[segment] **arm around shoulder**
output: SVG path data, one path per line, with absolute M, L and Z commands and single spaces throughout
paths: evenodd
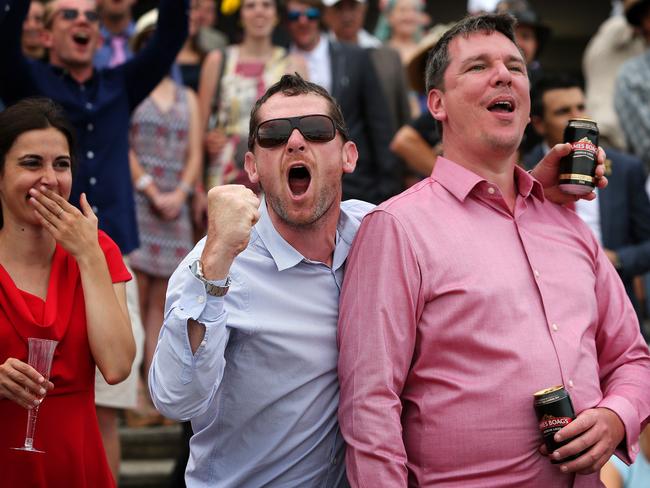
M 402 435 L 402 406 L 400 395 L 404 387 L 415 347 L 416 333 L 416 318 L 421 302 L 418 264 L 417 259 L 402 228 L 393 216 L 380 210 L 369 214 L 363 222 L 354 242 L 346 267 L 346 274 L 341 296 L 338 335 L 340 353 L 338 367 L 340 387 L 339 423 L 347 445 L 346 463 L 349 482 L 354 487 L 385 486 L 407 487 L 407 454 Z

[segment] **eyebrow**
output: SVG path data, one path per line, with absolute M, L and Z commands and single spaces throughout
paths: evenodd
M 482 61 L 484 62 L 489 61 L 489 56 L 486 54 L 481 54 L 467 58 L 461 62 L 461 66 L 463 67 L 474 62 L 478 61 Z M 506 59 L 505 63 L 510 63 L 515 62 L 520 64 L 525 65 L 523 58 L 515 55 L 509 55 Z

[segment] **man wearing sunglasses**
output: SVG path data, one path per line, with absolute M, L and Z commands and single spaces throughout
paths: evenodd
M 292 41 L 290 49 L 292 53 L 301 55 L 306 61 L 309 79 L 325 88 L 337 101 L 341 107 L 352 139 L 358 147 L 359 159 L 355 173 L 345 175 L 343 182 L 343 199 L 356 198 L 378 204 L 401 190 L 400 176 L 396 159 L 389 149 L 390 140 L 394 131 L 390 109 L 382 92 L 382 88 L 368 52 L 360 47 L 331 40 L 321 32 L 321 17 L 322 5 L 319 0 L 289 0 L 287 4 L 286 26 Z
M 94 0 L 54 0 L 47 5 L 44 42 L 49 51 L 49 64 L 27 59 L 20 50 L 21 28 L 31 2 L 24 0 L 0 0 L 0 9 L 5 15 L 0 26 L 0 42 L 3 47 L 0 51 L 0 96 L 7 104 L 32 95 L 46 96 L 61 104 L 75 127 L 78 143 L 79 166 L 75 176 L 70 202 L 77 205 L 81 192 L 85 192 L 102 230 L 108 233 L 125 256 L 139 245 L 132 186 L 128 158 L 128 127 L 131 113 L 168 72 L 187 35 L 188 20 L 187 16 L 188 2 L 184 0 L 160 0 L 158 29 L 146 49 L 128 62 L 115 68 L 94 69 L 93 58 L 101 42 L 97 9 Z M 135 404 L 137 393 L 137 363 L 129 378 L 119 385 L 111 386 L 106 395 L 96 395 L 101 430 L 112 471 L 117 475 L 120 454 L 117 427 L 117 402 Z M 137 334 L 141 327 L 137 309 L 137 289 L 133 281 L 127 287 L 132 326 Z
M 336 324 L 339 294 L 347 252 L 361 220 L 372 205 L 358 201 L 341 202 L 343 176 L 354 171 L 358 152 L 348 133 L 340 108 L 326 90 L 295 75 L 286 75 L 259 100 L 252 111 L 245 168 L 252 182 L 260 184 L 265 194 L 262 204 L 248 188 L 233 185 L 213 188 L 208 195 L 208 234 L 179 266 L 169 281 L 163 326 L 148 381 L 155 406 L 167 417 L 192 421 L 191 452 L 186 473 L 186 484 L 189 488 L 262 486 L 330 488 L 346 486 L 342 441 L 337 424 Z

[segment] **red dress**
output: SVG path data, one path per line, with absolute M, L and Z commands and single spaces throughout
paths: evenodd
M 79 487 L 98 488 L 115 486 L 106 458 L 99 430 L 94 403 L 94 388 L 95 366 L 88 341 L 84 298 L 78 265 L 73 257 L 57 244 L 53 257 L 46 301 L 17 288 L 5 269 L 0 264 L 0 365 L 10 356 L 28 362 L 27 337 L 37 337 L 59 341 L 54 354 L 50 380 L 54 385 L 40 406 L 34 440 L 34 447 L 45 452 L 44 454 L 12 450 L 23 445 L 27 419 L 27 410 L 10 400 L 0 398 L 0 487 Z M 99 231 L 99 242 L 107 261 L 113 283 L 126 281 L 132 278 L 124 265 L 118 246 L 105 234 Z

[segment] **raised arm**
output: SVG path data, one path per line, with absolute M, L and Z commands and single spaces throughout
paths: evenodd
M 204 277 L 221 285 L 225 283 L 235 257 L 246 247 L 252 227 L 259 217 L 259 200 L 251 191 L 242 186 L 227 185 L 212 189 L 208 195 L 208 234 L 181 263 L 169 281 L 163 326 L 149 375 L 149 386 L 153 401 L 158 410 L 167 417 L 184 420 L 190 419 L 205 412 L 222 379 L 225 367 L 224 353 L 229 340 L 228 315 L 225 309 L 225 298 L 207 294 L 204 283 L 198 279 L 189 268 L 193 262 L 200 258 Z
M 0 97 L 7 103 L 12 103 L 20 99 L 37 93 L 32 76 L 33 63 L 23 55 L 21 47 L 22 25 L 29 8 L 29 0 L 0 0 L 0 42 L 3 47 L 0 51 Z
M 188 18 L 189 0 L 161 0 L 159 4 L 159 15 L 156 30 L 151 40 L 142 51 L 129 61 L 116 69 L 124 69 L 125 75 L 125 86 L 128 92 L 130 108 L 134 110 L 149 94 L 168 73 L 188 34 Z

